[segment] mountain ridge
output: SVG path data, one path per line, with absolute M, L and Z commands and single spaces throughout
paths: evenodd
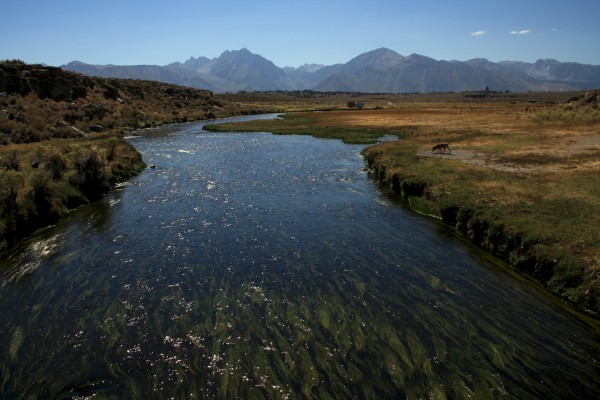
M 96 65 L 73 61 L 60 67 L 65 69 L 93 76 L 152 80 L 220 92 L 295 90 L 336 91 L 352 91 L 370 93 L 440 92 L 456 92 L 488 88 L 499 91 L 523 92 L 528 91 L 552 91 L 594 89 L 600 87 L 600 66 L 568 62 L 561 62 L 551 59 L 540 59 L 533 63 L 514 61 L 493 62 L 483 58 L 476 58 L 464 61 L 452 60 L 438 60 L 415 53 L 405 56 L 387 48 L 383 47 L 359 55 L 344 63 L 331 65 L 305 64 L 299 67 L 278 67 L 271 61 L 244 48 L 237 50 L 226 50 L 218 57 L 211 59 L 201 56 L 163 66 L 155 65 Z

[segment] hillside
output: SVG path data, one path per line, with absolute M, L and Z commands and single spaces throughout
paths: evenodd
M 464 61 L 450 61 L 438 60 L 418 54 L 403 56 L 392 50 L 383 48 L 363 53 L 343 64 L 330 65 L 306 64 L 297 68 L 289 67 L 280 68 L 267 59 L 244 48 L 237 51 L 226 51 L 212 60 L 205 57 L 191 58 L 184 62 L 175 62 L 165 66 L 149 65 L 128 66 L 106 65 L 91 65 L 76 61 L 62 67 L 66 69 L 94 76 L 147 79 L 211 90 L 218 93 L 246 91 L 301 90 L 362 92 L 367 93 L 405 93 L 458 92 L 483 89 L 487 87 L 497 91 L 523 92 L 534 91 L 564 91 L 600 88 L 600 66 L 589 65 L 551 60 L 539 60 L 534 63 L 507 61 L 495 63 L 485 59 L 476 59 Z
M 151 126 L 228 116 L 244 111 L 238 105 L 216 98 L 211 91 L 148 81 L 110 78 L 94 78 L 52 67 L 25 64 L 19 61 L 0 62 L 0 250 L 37 228 L 53 222 L 67 213 L 69 209 L 98 197 L 119 183 L 138 173 L 145 166 L 140 156 L 123 138 L 124 133 Z

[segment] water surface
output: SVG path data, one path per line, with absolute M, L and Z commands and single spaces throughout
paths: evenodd
M 156 135 L 131 139 L 148 164 L 156 165 L 98 202 L 81 208 L 57 225 L 37 233 L 1 259 L 0 274 L 0 393 L 7 398 L 196 398 L 433 398 L 437 399 L 530 398 L 596 398 L 600 397 L 599 336 L 533 285 L 506 272 L 505 266 L 461 241 L 439 224 L 404 210 L 379 191 L 366 174 L 360 154 L 362 147 L 304 136 L 277 136 L 265 133 L 219 134 L 202 131 L 202 124 L 187 124 L 155 130 Z

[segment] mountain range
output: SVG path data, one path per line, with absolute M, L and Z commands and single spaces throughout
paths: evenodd
M 600 66 L 558 61 L 550 59 L 541 59 L 533 63 L 513 61 L 494 62 L 481 58 L 464 61 L 453 60 L 449 61 L 439 60 L 416 54 L 404 56 L 385 47 L 361 54 L 346 63 L 331 65 L 308 64 L 298 67 L 280 67 L 263 57 L 244 48 L 237 51 L 225 51 L 218 58 L 192 57 L 184 62 L 176 62 L 164 66 L 152 65 L 91 65 L 76 60 L 60 67 L 92 76 L 151 80 L 210 90 L 217 92 L 294 90 L 335 91 L 371 93 L 454 92 L 489 89 L 499 91 L 523 92 L 530 91 L 555 91 L 590 89 L 600 88 Z

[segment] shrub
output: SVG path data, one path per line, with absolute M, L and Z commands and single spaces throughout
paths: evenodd
M 44 163 L 46 171 L 50 172 L 51 176 L 54 180 L 59 180 L 68 166 L 68 160 L 66 156 L 58 150 L 54 149 L 53 150 Z
M 0 170 L 0 203 L 5 205 L 4 213 L 8 213 L 16 204 L 18 192 L 23 186 L 25 181 L 23 173 L 13 170 Z
M 49 216 L 51 207 L 51 186 L 52 178 L 50 172 L 43 170 L 39 170 L 30 175 L 29 181 L 32 189 L 31 195 L 32 193 L 33 202 L 37 210 L 37 215 L 44 217 Z
M 44 161 L 47 157 L 48 147 L 46 146 L 36 146 L 34 151 L 33 152 L 31 160 L 31 164 L 32 168 L 38 168 Z
M 19 192 L 24 185 L 25 181 L 24 175 L 20 172 L 12 170 L 0 170 L 0 251 L 8 245 L 7 239 L 14 238 L 14 234 L 20 225 L 19 222 L 19 207 L 17 200 Z
M 8 170 L 20 171 L 20 163 L 15 150 L 14 150 L 10 152 L 9 152 L 7 156 L 2 159 L 2 167 Z
M 77 174 L 70 178 L 70 183 L 79 186 L 80 188 L 88 198 L 96 198 L 109 189 L 112 176 L 110 167 L 107 162 L 106 151 L 95 146 L 88 147 L 90 148 L 78 147 L 74 152 L 73 161 L 77 170 Z
M 112 161 L 115 159 L 117 146 L 118 146 L 118 141 L 116 138 L 112 138 L 107 142 L 106 151 L 106 158 L 108 161 Z

